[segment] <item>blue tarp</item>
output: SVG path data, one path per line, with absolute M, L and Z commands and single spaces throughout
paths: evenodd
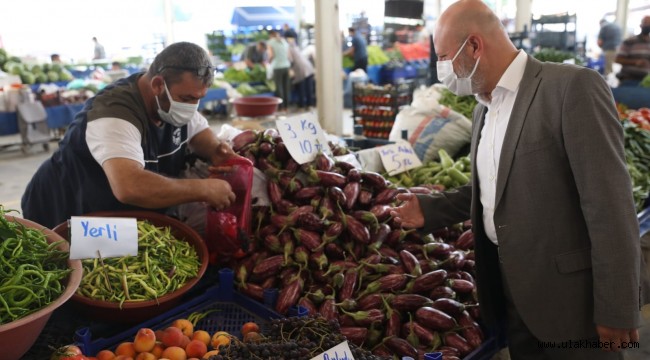
M 234 9 L 233 16 L 231 20 L 231 24 L 241 27 L 264 26 L 280 26 L 286 23 L 293 24 L 295 21 L 294 7 L 280 6 L 259 6 L 255 7 L 237 7 Z

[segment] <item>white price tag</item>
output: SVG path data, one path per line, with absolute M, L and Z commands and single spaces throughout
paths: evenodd
M 102 258 L 125 256 L 129 255 L 136 256 L 138 248 L 138 240 L 137 219 L 133 218 L 109 217 L 71 217 L 70 222 L 71 235 L 70 254 L 70 259 L 77 259 L 98 258 L 100 254 Z
M 297 163 L 303 164 L 314 160 L 319 151 L 331 156 L 332 154 L 325 135 L 314 113 L 308 113 L 277 120 L 276 122 L 279 132 L 290 154 Z
M 311 360 L 354 360 L 351 350 L 346 340 L 341 343 L 312 358 Z
M 406 141 L 400 141 L 396 143 L 375 148 L 379 153 L 383 165 L 386 171 L 389 175 L 393 175 L 401 173 L 407 170 L 422 166 L 422 163 L 415 153 L 410 143 Z

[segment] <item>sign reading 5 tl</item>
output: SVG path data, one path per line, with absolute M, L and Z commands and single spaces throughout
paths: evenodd
M 393 175 L 401 173 L 408 170 L 422 166 L 422 163 L 415 153 L 409 142 L 404 141 L 400 141 L 394 144 L 386 145 L 375 148 L 379 153 L 383 165 L 387 173 L 392 176 Z

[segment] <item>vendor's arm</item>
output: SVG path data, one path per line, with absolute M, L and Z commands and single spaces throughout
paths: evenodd
M 86 133 L 86 141 L 93 157 L 102 167 L 106 174 L 113 193 L 118 200 L 126 204 L 147 208 L 161 208 L 196 201 L 202 201 L 218 208 L 227 207 L 234 199 L 234 194 L 227 182 L 215 179 L 174 179 L 165 177 L 145 169 L 144 155 L 141 145 L 141 133 L 135 126 L 124 120 L 116 118 L 104 118 L 88 122 Z
M 213 165 L 219 165 L 229 158 L 237 156 L 229 145 L 225 142 L 219 140 L 210 128 L 206 128 L 190 139 L 190 146 L 193 152 L 205 159 L 209 159 Z
M 113 158 L 104 162 L 102 166 L 105 172 L 114 195 L 120 202 L 145 208 L 162 208 L 192 202 L 204 202 L 219 209 L 226 208 L 235 200 L 235 196 L 230 186 L 226 181 L 215 179 L 175 179 L 166 177 L 145 169 L 140 163 L 129 159 L 121 158 Z

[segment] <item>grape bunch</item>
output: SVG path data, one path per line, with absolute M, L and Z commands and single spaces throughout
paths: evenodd
M 327 320 L 321 317 L 308 316 L 306 317 L 294 317 L 273 319 L 268 327 L 264 329 L 262 338 L 255 342 L 246 343 L 234 338 L 229 346 L 221 347 L 218 355 L 213 356 L 208 360 L 279 360 L 283 359 L 290 360 L 309 359 L 345 341 L 345 337 L 339 331 L 339 323 L 335 320 Z M 384 358 L 374 355 L 369 351 L 350 343 L 349 344 L 353 357 L 358 360 L 383 360 Z

